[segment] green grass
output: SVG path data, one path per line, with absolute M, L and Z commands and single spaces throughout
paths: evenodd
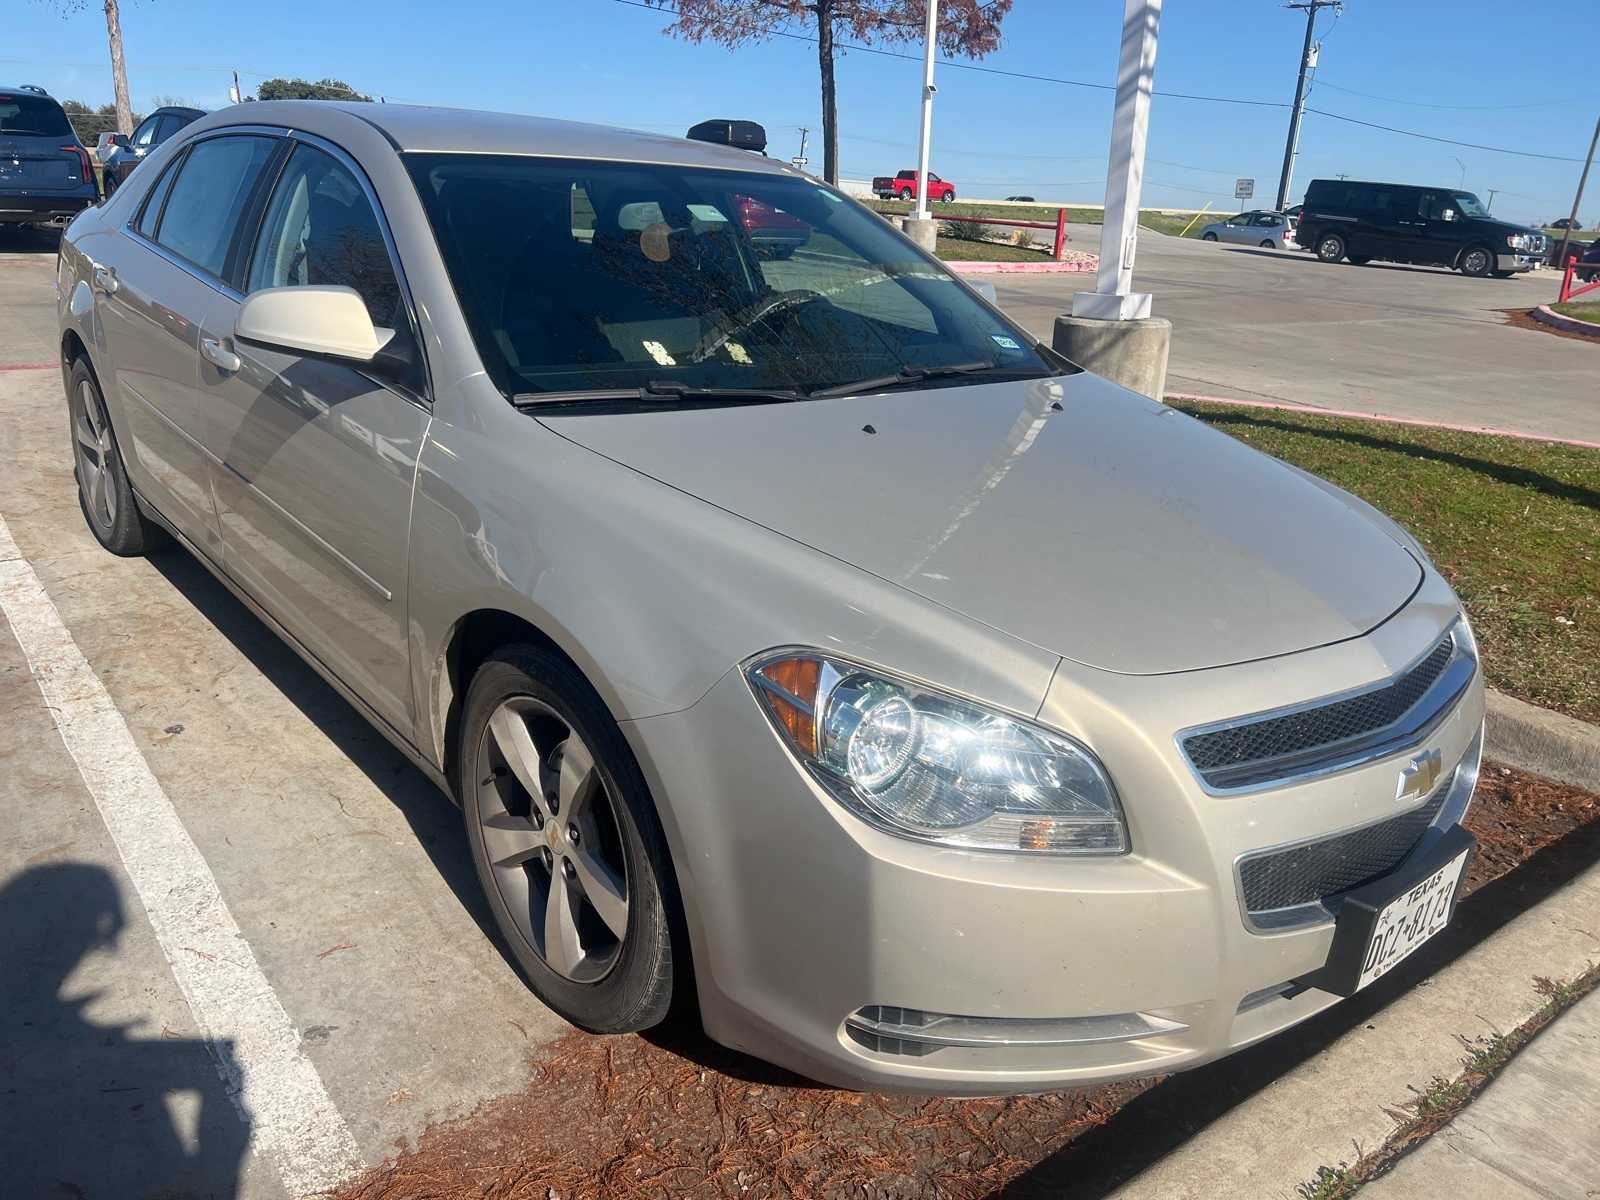
M 1185 402 L 1176 406 L 1260 449 L 1313 472 L 1358 495 L 1398 521 L 1418 539 L 1464 601 L 1479 637 L 1488 684 L 1532 703 L 1590 721 L 1600 721 L 1600 451 L 1529 441 L 1364 421 Z
M 1600 302 L 1578 301 L 1573 301 L 1565 303 L 1551 305 L 1552 310 L 1563 315 L 1586 321 L 1600 323 Z
M 979 204 L 958 201 L 950 204 L 936 203 L 930 206 L 931 216 L 944 219 L 993 217 L 1017 220 L 1044 221 L 1052 223 L 1056 220 L 1057 208 L 1053 206 L 1009 204 Z M 1193 214 L 1175 214 L 1152 210 L 1141 210 L 1140 226 L 1177 237 L 1193 218 Z M 1068 223 L 1100 224 L 1104 221 L 1102 209 L 1068 208 Z M 914 207 L 913 202 L 869 200 L 867 204 L 880 213 L 902 215 L 910 213 Z M 1196 230 L 1215 217 L 1208 212 L 1205 218 L 1195 223 Z M 1037 231 L 1045 235 L 1049 231 Z
M 1053 260 L 1049 251 L 1026 249 L 1003 243 L 970 240 L 940 236 L 937 240 L 935 252 L 940 259 L 947 261 L 1027 261 L 1048 262 Z

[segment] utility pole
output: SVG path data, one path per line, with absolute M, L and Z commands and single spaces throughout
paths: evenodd
M 118 0 L 104 0 L 104 11 L 108 34 L 113 77 L 115 105 L 118 131 L 125 135 L 131 135 L 133 131 L 133 121 L 127 81 Z
M 914 219 L 924 221 L 928 219 L 929 165 L 933 100 L 937 90 L 934 81 L 935 57 L 938 27 L 938 0 L 926 0 L 925 42 L 924 51 L 924 78 L 921 98 L 917 201 L 913 215 Z
M 1590 169 L 1594 159 L 1597 146 L 1600 142 L 1600 118 L 1597 118 L 1595 129 L 1576 191 L 1567 227 L 1563 232 L 1560 250 L 1554 264 L 1559 268 L 1564 269 L 1573 226 L 1577 219 L 1579 208 Z
M 806 151 L 809 132 L 809 127 L 797 127 L 801 136 L 799 152 L 792 163 L 803 171 L 807 164 Z
M 1280 212 L 1286 207 L 1289 183 L 1303 112 L 1307 73 L 1311 63 L 1316 13 L 1323 8 L 1339 8 L 1342 0 L 1298 0 L 1285 7 L 1306 12 L 1306 31 L 1291 116 L 1275 209 Z

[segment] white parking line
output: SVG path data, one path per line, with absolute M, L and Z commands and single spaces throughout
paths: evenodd
M 119 711 L 63 623 L 56 608 L 0 516 L 0 606 L 42 692 L 64 742 L 98 808 L 196 1022 L 205 1035 L 230 1096 L 250 1124 L 252 1145 L 273 1163 L 288 1193 L 298 1196 L 328 1189 L 361 1165 L 353 1137 L 300 1044 L 300 1038 L 222 898 L 215 879 L 139 749 Z M 232 1041 L 232 1056 L 215 1053 L 220 1039 Z

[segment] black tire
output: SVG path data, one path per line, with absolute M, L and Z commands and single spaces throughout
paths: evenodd
M 90 531 L 103 548 L 120 557 L 144 556 L 163 542 L 163 531 L 145 518 L 137 506 L 98 382 L 86 360 L 80 357 L 72 364 L 68 386 L 69 434 L 72 446 L 80 507 Z
M 1201 240 L 1212 242 L 1216 242 L 1219 240 L 1217 235 L 1211 232 L 1203 233 Z
M 1351 264 L 1359 266 L 1365 266 L 1371 261 L 1369 257 L 1365 255 L 1347 254 L 1347 259 Z
M 1323 262 L 1335 263 L 1340 261 L 1346 256 L 1348 248 L 1342 235 L 1330 232 L 1322 235 L 1318 240 L 1315 249 L 1316 256 Z
M 903 201 L 910 201 L 913 197 L 913 193 L 911 189 L 907 188 L 903 188 L 898 192 L 899 198 Z
M 953 203 L 956 198 L 955 192 L 952 190 L 947 192 L 942 196 L 941 201 L 943 203 Z
M 1493 273 L 1495 264 L 1495 254 L 1490 248 L 1480 245 L 1466 247 L 1458 261 L 1458 269 L 1465 275 L 1477 278 L 1487 277 Z
M 687 955 L 674 953 L 677 903 L 669 852 L 642 773 L 617 725 L 596 691 L 568 661 L 550 648 L 515 643 L 498 649 L 478 668 L 467 691 L 460 728 L 455 785 L 462 806 L 470 850 L 482 887 L 510 954 L 539 998 L 571 1023 L 595 1033 L 626 1033 L 650 1028 L 667 1018 L 673 1000 L 675 962 L 687 962 Z M 589 787 L 591 809 L 605 799 L 614 825 L 601 833 L 609 855 L 622 867 L 626 935 L 617 941 L 603 974 L 592 980 L 575 979 L 553 967 L 518 923 L 507 900 L 519 894 L 505 883 L 507 867 L 490 863 L 482 819 L 508 790 L 521 791 L 513 769 L 505 766 L 484 773 L 480 763 L 494 762 L 489 722 L 507 702 L 536 706 L 525 726 L 546 770 L 553 758 L 539 738 L 576 735 L 592 760 L 597 787 Z M 530 880 L 523 891 L 531 913 L 535 887 L 568 864 L 545 867 L 532 856 L 520 868 Z M 569 883 L 581 914 L 596 931 L 582 887 Z M 540 724 L 553 719 L 567 728 L 561 735 Z M 559 844 L 562 820 L 551 818 Z M 586 834 L 591 855 L 601 846 Z M 578 847 L 578 839 L 569 833 L 569 849 Z M 544 863 L 552 859 L 548 850 L 540 849 Z
M 1275 243 L 1269 239 L 1261 241 L 1259 244 L 1260 248 L 1275 249 L 1276 247 Z

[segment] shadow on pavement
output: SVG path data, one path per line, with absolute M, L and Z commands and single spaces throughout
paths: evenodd
M 505 950 L 476 876 L 458 810 L 430 781 L 384 739 L 365 719 L 186 550 L 174 548 L 152 555 L 150 562 L 255 668 L 333 742 L 342 754 L 361 770 L 405 818 L 442 879 L 513 971 L 516 966 Z
M 231 1101 L 222 1076 L 236 1076 L 231 1040 L 208 1043 L 135 1026 L 99 1024 L 84 1015 L 100 993 L 73 988 L 69 979 L 87 957 L 114 954 L 126 920 L 117 881 L 101 866 L 79 863 L 54 863 L 25 869 L 0 887 L 0 978 L 4 979 L 0 1026 L 0 1194 L 49 1200 L 109 1200 L 120 1197 L 205 1197 L 225 1200 L 236 1195 L 249 1136 L 249 1119 Z
M 1266 416 L 1258 412 L 1206 411 L 1206 424 L 1222 427 L 1233 425 L 1269 427 L 1285 432 L 1300 433 L 1404 455 L 1411 458 L 1442 462 L 1481 474 L 1510 485 L 1529 488 L 1548 496 L 1593 508 L 1600 508 L 1600 492 L 1556 479 L 1538 471 L 1409 442 L 1399 442 L 1374 434 L 1308 425 L 1282 415 Z
M 1242 1102 L 1367 1021 L 1403 993 L 1464 954 L 1600 861 L 1600 824 L 1590 824 L 1545 847 L 1516 868 L 1487 883 L 1461 901 L 1452 924 L 1388 977 L 1305 1023 L 1217 1063 L 1168 1078 L 1122 1107 L 1111 1119 L 1083 1134 L 995 1193 L 990 1200 L 1099 1200 Z M 1373 1103 L 1394 1103 L 1405 1097 L 1369 1097 Z

